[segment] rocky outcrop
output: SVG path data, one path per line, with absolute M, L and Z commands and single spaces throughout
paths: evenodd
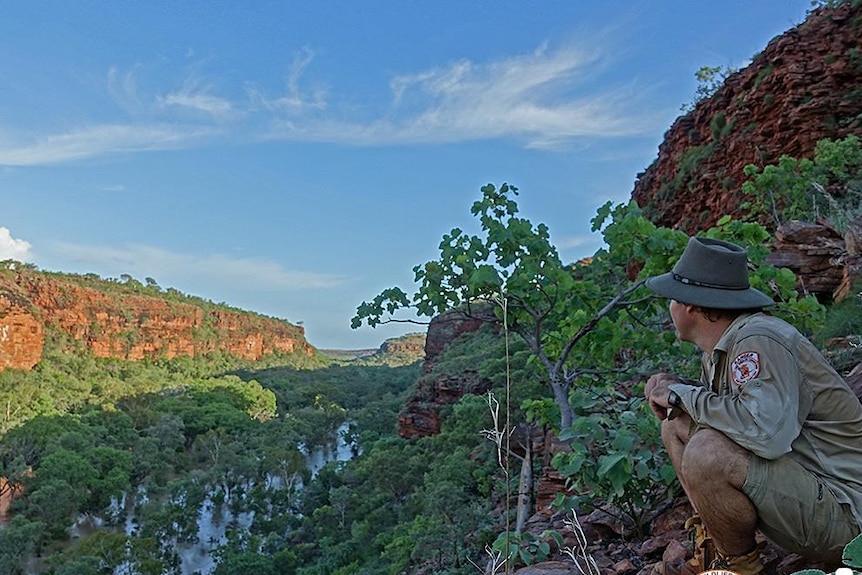
M 425 351 L 425 334 L 409 334 L 401 337 L 389 339 L 383 342 L 378 350 L 381 353 L 416 354 L 421 356 Z
M 816 143 L 823 138 L 839 139 L 862 130 L 862 3 L 847 2 L 815 10 L 804 23 L 771 41 L 748 67 L 730 76 L 712 97 L 697 104 L 691 112 L 678 118 L 665 135 L 656 160 L 637 178 L 632 196 L 654 223 L 693 234 L 712 227 L 722 215 L 743 216 L 741 185 L 746 179 L 742 170 L 748 163 L 761 167 L 776 163 L 781 155 L 812 158 Z M 855 220 L 843 235 L 827 223 L 788 222 L 774 229 L 776 240 L 766 262 L 795 272 L 800 292 L 817 295 L 822 301 L 836 301 L 853 293 L 854 284 L 862 274 L 862 219 Z M 653 517 L 646 538 L 631 537 L 621 522 L 599 512 L 580 517 L 587 544 L 586 551 L 602 573 L 648 575 L 657 561 L 682 562 L 687 557 L 685 521 L 693 511 L 683 496 Z M 547 529 L 563 535 L 566 547 L 576 549 L 576 541 L 564 514 L 554 512 L 547 505 L 537 504 L 537 512 L 528 523 L 528 531 L 539 538 Z M 763 552 L 771 573 L 786 574 L 813 567 L 825 568 L 768 544 Z M 582 572 L 563 553 L 556 553 L 546 562 L 516 570 L 517 575 L 573 575 Z M 559 477 L 545 472 L 538 486 L 542 502 L 566 489 Z M 851 369 L 844 377 L 862 401 L 862 358 L 854 355 Z
M 313 354 L 315 349 L 305 340 L 303 328 L 281 320 L 216 305 L 196 305 L 188 298 L 136 292 L 136 288 L 90 279 L 83 285 L 70 276 L 48 274 L 28 269 L 7 269 L 0 272 L 0 368 L 31 368 L 41 359 L 46 327 L 56 329 L 82 344 L 97 357 L 114 357 L 135 360 L 158 357 L 197 356 L 220 350 L 241 358 L 255 360 L 274 352 Z
M 451 310 L 433 318 L 428 327 L 425 342 L 425 360 L 423 364 L 423 373 L 432 373 L 438 358 L 446 346 L 463 334 L 475 331 L 486 323 L 494 321 L 493 311 L 489 309 L 479 309 L 467 314 L 459 310 Z
M 17 297 L 15 293 L 0 289 L 0 370 L 8 368 L 30 369 L 41 360 L 43 346 L 43 325 L 30 310 L 29 302 Z
M 492 388 L 490 382 L 477 376 L 476 371 L 466 371 L 457 375 L 443 375 L 435 377 L 423 376 L 418 380 L 416 392 L 407 400 L 404 410 L 398 415 L 398 432 L 401 437 L 408 438 L 422 436 L 434 435 L 440 432 L 440 408 L 445 405 L 451 405 L 456 403 L 466 394 L 482 395 Z
M 666 133 L 655 161 L 637 177 L 632 196 L 654 223 L 692 233 L 709 228 L 723 215 L 739 213 L 744 199 L 740 190 L 745 178 L 743 168 L 748 164 L 763 166 L 776 163 L 781 155 L 810 159 L 818 141 L 825 138 L 838 139 L 862 131 L 862 6 L 857 2 L 844 2 L 834 8 L 825 7 L 815 10 L 803 23 L 771 41 L 749 66 L 729 76 L 715 94 L 697 104 L 692 111 L 678 118 Z
M 833 227 L 825 223 L 811 223 L 792 221 L 778 227 L 771 253 L 767 256 L 765 263 L 792 270 L 797 278 L 797 287 L 800 292 L 813 294 L 823 301 L 834 300 L 845 280 L 845 256 L 848 252 L 844 237 Z
M 440 433 L 440 407 L 453 404 L 466 394 L 481 394 L 487 392 L 491 387 L 489 382 L 479 377 L 474 370 L 456 374 L 434 374 L 434 368 L 438 358 L 446 346 L 460 336 L 477 330 L 484 324 L 493 319 L 492 311 L 479 311 L 469 316 L 460 311 L 453 310 L 437 316 L 430 322 L 425 339 L 424 349 L 425 357 L 422 368 L 422 374 L 417 383 L 416 389 L 398 417 L 398 432 L 401 437 L 407 438 L 432 435 Z

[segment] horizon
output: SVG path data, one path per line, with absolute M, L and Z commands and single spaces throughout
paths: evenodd
M 629 1 L 468 4 L 449 0 L 431 4 L 263 2 L 245 5 L 223 1 L 194 5 L 158 1 L 147 3 L 44 0 L 6 7 L 0 33 L 0 182 L 0 259 L 16 259 L 47 271 L 154 280 L 162 287 L 303 326 L 309 343 L 320 350 L 373 350 L 389 339 L 425 330 L 423 326 L 402 323 L 352 330 L 349 325 L 358 305 L 392 286 L 414 292 L 412 267 L 438 257 L 438 243 L 453 228 L 475 228 L 469 209 L 485 183 L 516 185 L 521 216 L 548 225 L 562 260 L 570 262 L 593 255 L 602 242 L 589 223 L 603 202 L 628 202 L 638 174 L 654 161 L 665 132 L 697 94 L 696 72 L 705 65 L 741 69 L 775 37 L 803 22 L 812 4 L 807 0 L 713 3 Z

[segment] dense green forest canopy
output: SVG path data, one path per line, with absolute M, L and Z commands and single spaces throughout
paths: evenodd
M 127 562 L 136 573 L 180 573 L 179 549 L 198 538 L 198 515 L 205 503 L 237 516 L 254 512 L 254 525 L 298 521 L 303 504 L 298 497 L 301 485 L 311 483 L 307 452 L 336 442 L 338 433 L 358 453 L 364 443 L 394 434 L 394 418 L 416 376 L 418 365 L 369 367 L 317 360 L 311 370 L 305 354 L 272 356 L 255 364 L 220 353 L 198 358 L 183 357 L 138 362 L 94 357 L 70 341 L 60 333 L 51 331 L 43 360 L 33 371 L 9 370 L 0 371 L 0 397 L 4 413 L 0 453 L 0 491 L 11 505 L 0 533 L 0 563 L 7 573 L 23 573 L 26 565 L 40 573 L 109 573 Z M 70 541 L 70 528 L 84 517 L 97 517 L 103 528 Z M 267 533 L 275 527 L 256 527 Z

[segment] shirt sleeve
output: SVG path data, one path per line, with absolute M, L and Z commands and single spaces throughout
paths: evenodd
M 731 394 L 720 395 L 704 387 L 695 387 L 682 384 L 672 384 L 668 386 L 679 395 L 688 413 L 696 423 L 721 431 L 737 444 L 765 459 L 775 459 L 789 452 L 793 441 L 800 433 L 802 424 L 799 420 L 799 393 L 802 376 L 793 353 L 778 340 L 768 335 L 757 334 L 738 339 L 728 354 L 727 376 L 733 384 Z

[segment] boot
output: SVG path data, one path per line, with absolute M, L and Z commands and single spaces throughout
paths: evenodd
M 689 531 L 689 535 L 692 545 L 694 555 L 693 559 L 697 561 L 701 571 L 708 569 L 711 564 L 716 560 L 717 556 L 715 546 L 712 538 L 708 536 L 706 528 L 699 515 L 694 515 L 685 522 L 685 526 Z
M 697 575 L 707 570 L 716 559 L 716 553 L 713 541 L 707 534 L 706 528 L 697 514 L 685 521 L 685 528 L 689 530 L 689 538 L 692 544 L 693 557 L 684 562 L 670 562 L 662 561 L 653 566 L 652 575 Z
M 764 571 L 764 566 L 760 553 L 765 544 L 762 542 L 757 544 L 753 550 L 743 555 L 733 556 L 725 556 L 719 552 L 716 559 L 709 566 L 710 569 L 724 570 L 731 571 L 739 575 L 761 575 Z

